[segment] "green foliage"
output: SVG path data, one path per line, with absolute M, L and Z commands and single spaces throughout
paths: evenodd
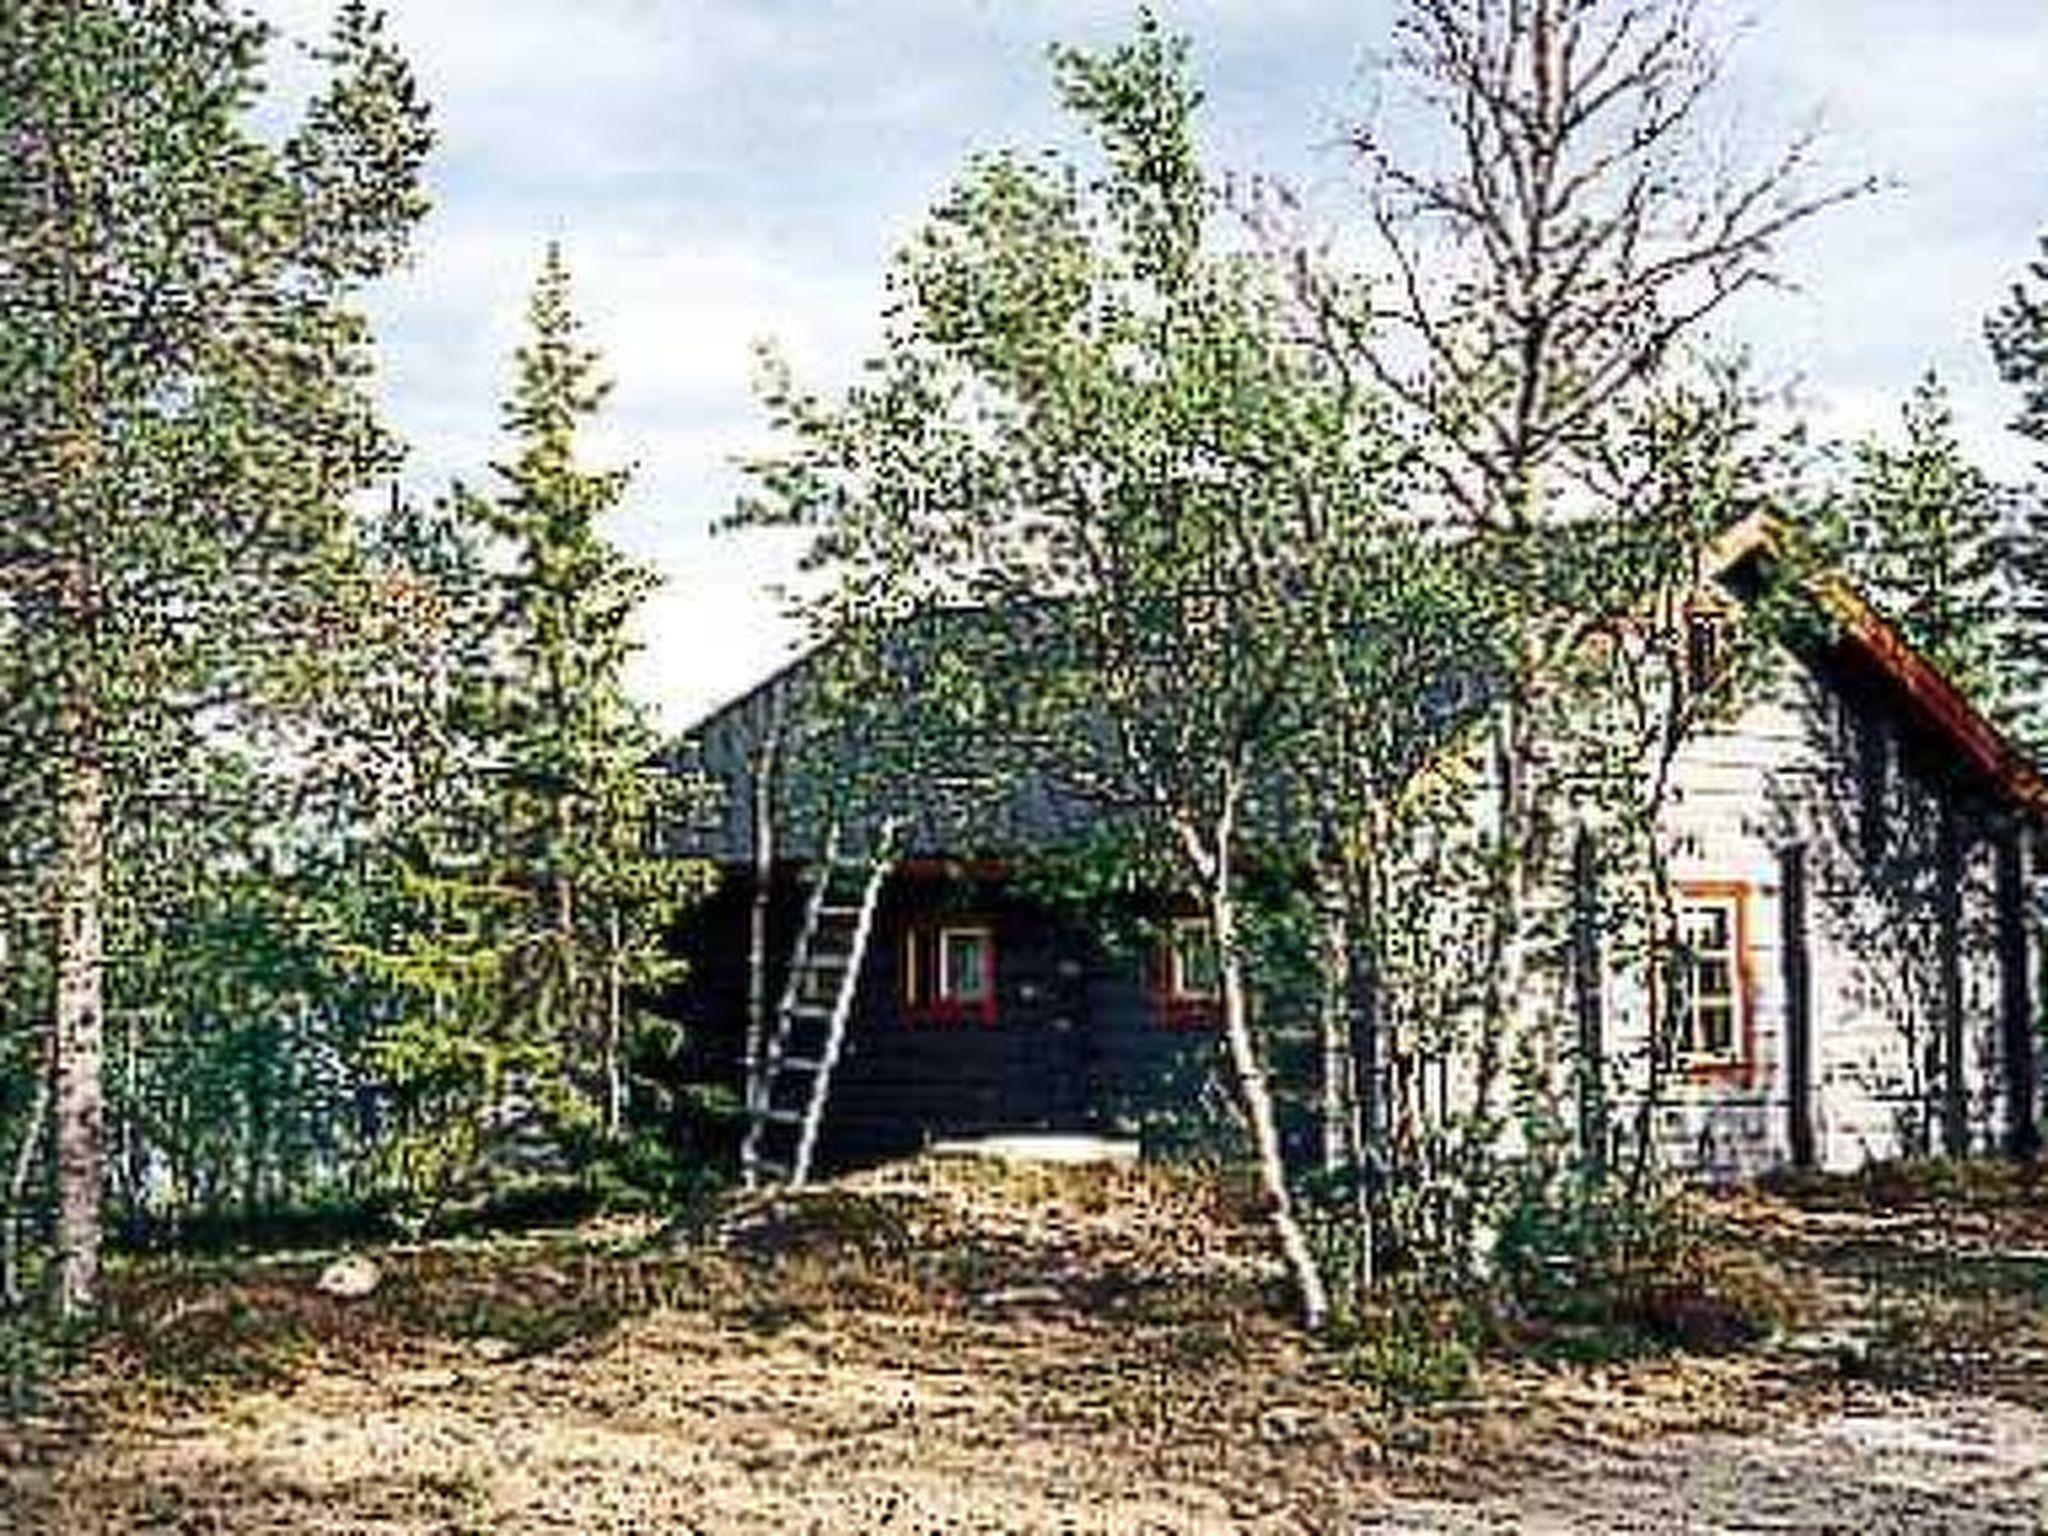
M 1524 1184 L 1498 1238 L 1501 1296 L 1513 1310 L 1512 1326 L 1538 1348 L 1568 1357 L 1601 1359 L 1667 1347 L 1714 1353 L 1750 1345 L 1792 1324 L 1799 1304 L 1781 1273 L 1757 1256 L 1737 1250 L 1700 1218 L 1699 1210 L 1671 1187 L 1635 1194 L 1616 1184 L 1583 1182 L 1567 1187 Z
M 626 1136 L 628 1066 L 643 998 L 676 975 L 664 941 L 677 913 L 709 887 L 706 866 L 665 854 L 659 830 L 681 814 L 683 789 L 659 759 L 652 727 L 622 685 L 632 623 L 655 578 L 618 552 L 602 528 L 630 483 L 625 471 L 585 469 L 578 456 L 579 434 L 608 394 L 594 354 L 582 345 L 560 251 L 550 249 L 536 285 L 503 421 L 515 451 L 497 467 L 493 496 L 461 488 L 433 515 L 408 514 L 388 526 L 395 568 L 443 605 L 442 681 L 414 701 L 423 743 L 403 856 L 387 888 L 395 920 L 384 943 L 357 947 L 358 958 L 400 997 L 394 1016 L 379 1029 L 376 1058 L 401 1122 L 387 1149 L 400 1187 L 430 1203 L 533 1162 L 578 1158 Z
M 1331 1343 L 1339 1352 L 1343 1370 L 1354 1379 L 1375 1386 L 1385 1406 L 1432 1404 L 1471 1397 L 1482 1355 L 1483 1332 L 1468 1309 L 1439 1298 L 1433 1301 L 1399 1302 L 1368 1314 L 1346 1318 L 1332 1333 Z
M 2030 263 L 2023 279 L 2013 285 L 2004 303 L 1986 320 L 1986 339 L 2003 380 L 2021 391 L 2021 408 L 2012 423 L 2013 430 L 2037 444 L 2048 444 L 2048 239 L 2044 239 L 2036 259 Z
M 1931 372 L 1921 380 L 1900 413 L 1900 443 L 1895 447 L 1870 437 L 1856 445 L 1854 467 L 1843 510 L 1845 563 L 1866 595 L 1922 653 L 1977 702 L 1995 710 L 2007 694 L 2000 664 L 2006 640 L 2000 563 L 2004 554 L 2001 496 L 1991 479 L 1968 459 L 1959 441 L 1946 389 Z
M 0 759 L 9 765 L 0 799 L 28 850 L 14 898 L 53 909 L 57 920 L 34 935 L 51 955 L 59 1306 L 74 1314 L 90 1304 L 97 1268 L 105 1155 L 104 1021 L 109 1010 L 204 1018 L 215 1000 L 183 990 L 194 974 L 171 963 L 208 882 L 232 878 L 317 823 L 327 790 L 311 749 L 355 643 L 362 551 L 350 498 L 395 463 L 395 446 L 375 417 L 361 289 L 402 260 L 424 206 L 418 173 L 430 136 L 409 72 L 368 4 L 349 0 L 315 58 L 324 75 L 301 118 L 271 127 L 256 120 L 271 29 L 232 0 L 75 5 L 38 2 L 0 7 L 0 437 L 0 634 Z M 289 981 L 262 982 L 256 954 L 239 973 L 290 1014 Z
M 2038 482 L 2013 496 L 2004 559 L 2009 584 L 2004 595 L 2011 616 L 2002 677 L 2013 700 L 2013 717 L 2028 745 L 2038 754 L 2048 750 L 2048 493 Z M 1986 332 L 1995 364 L 2005 382 L 2019 390 L 2021 405 L 2010 427 L 2039 450 L 2048 451 L 2048 242 L 2029 268 L 2024 280 L 2014 285 L 2005 303 L 1987 321 Z

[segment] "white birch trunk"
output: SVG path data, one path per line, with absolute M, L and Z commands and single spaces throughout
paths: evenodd
M 1351 1058 L 1348 1024 L 1350 946 L 1345 911 L 1341 901 L 1325 891 L 1322 904 L 1322 983 L 1319 1009 L 1321 1154 L 1323 1174 L 1334 1178 L 1345 1168 L 1355 1146 Z
M 750 1110 L 765 1106 L 763 1066 L 769 1029 L 768 973 L 768 947 L 775 851 L 773 778 L 776 771 L 781 717 L 778 704 L 752 765 L 752 818 L 754 879 L 749 911 L 747 1016 L 744 1047 L 745 1101 Z
M 608 1141 L 616 1142 L 623 1134 L 626 1110 L 626 1094 L 623 1061 L 625 998 L 622 922 L 614 894 L 607 913 L 607 935 L 608 943 L 603 1051 L 604 1093 L 603 1134 Z
M 53 1069 L 58 1213 L 55 1305 L 60 1319 L 77 1319 L 91 1310 L 98 1294 L 103 1221 L 104 1121 L 104 775 L 88 733 L 73 714 L 70 754 L 59 790 L 57 868 L 57 962 Z
M 1319 1331 L 1328 1320 L 1329 1304 L 1326 1285 L 1294 1210 L 1287 1184 L 1270 1085 L 1252 1039 L 1234 905 L 1227 887 L 1228 864 L 1220 859 L 1209 889 L 1210 914 L 1217 948 L 1224 1033 L 1242 1102 L 1251 1131 L 1262 1198 L 1275 1235 L 1298 1291 L 1305 1328 Z

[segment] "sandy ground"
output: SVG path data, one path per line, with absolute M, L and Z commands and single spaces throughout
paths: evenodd
M 913 1353 L 891 1348 L 887 1337 L 795 1332 L 766 1344 L 677 1316 L 641 1321 L 586 1358 L 500 1362 L 454 1357 L 366 1377 L 331 1371 L 287 1390 L 241 1396 L 224 1408 L 131 1428 L 18 1484 L 8 1530 L 233 1532 L 622 1531 L 784 1532 L 1665 1531 L 2022 1532 L 2048 1529 L 2048 1420 L 2034 1410 L 1965 1399 L 1873 1395 L 1836 1412 L 1762 1432 L 1686 1434 L 1530 1446 L 1520 1467 L 1486 1466 L 1464 1490 L 1400 1494 L 1344 1430 L 1306 1407 L 1275 1415 L 1261 1444 L 1218 1446 L 1174 1423 L 1170 1398 L 1149 1423 L 1093 1387 L 1083 1367 L 1064 1385 L 1044 1367 L 1089 1345 L 1065 1329 L 1013 1324 L 940 1340 L 921 1330 Z
M 1846 1411 L 1760 1433 L 1663 1436 L 1605 1448 L 1539 1453 L 1507 1489 L 1474 1501 L 1399 1497 L 1352 1528 L 1374 1533 L 1585 1532 L 1835 1532 L 1890 1536 L 1894 1533 L 2029 1533 L 2048 1529 L 2048 1418 L 2035 1411 L 1979 1398 L 1873 1397 Z
M 1666 1531 L 2018 1532 L 2048 1529 L 2048 1405 L 1992 1377 L 1973 1390 L 1899 1371 L 1844 1374 L 1791 1347 L 1711 1360 L 1674 1357 L 1616 1368 L 1489 1369 L 1476 1403 L 1396 1413 L 1271 1317 L 1246 1324 L 1075 1304 L 1073 1251 L 1042 1252 L 1036 1282 L 981 1267 L 967 1301 L 876 1292 L 834 1301 L 834 1269 L 807 1271 L 807 1304 L 762 1313 L 686 1295 L 537 1349 L 475 1330 L 394 1331 L 372 1302 L 336 1308 L 289 1368 L 264 1383 L 140 1397 L 92 1416 L 18 1426 L 0 1447 L 0 1532 L 1299 1532 Z

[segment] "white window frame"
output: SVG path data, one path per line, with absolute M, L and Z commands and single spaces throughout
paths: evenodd
M 992 925 L 984 923 L 941 926 L 937 932 L 937 960 L 934 978 L 934 1001 L 965 1006 L 986 1006 L 995 995 L 995 938 Z M 981 969 L 981 990 L 972 994 L 964 993 L 957 988 L 953 962 L 953 941 L 960 938 L 972 939 L 980 944 L 983 958 Z
M 1220 957 L 1217 953 L 1213 924 L 1206 917 L 1182 917 L 1173 920 L 1168 938 L 1167 973 L 1167 996 L 1172 1001 L 1197 1002 L 1215 1002 L 1220 1000 Z M 1190 986 L 1184 935 L 1209 946 L 1212 966 L 1216 973 L 1210 985 L 1203 987 Z
M 1685 1038 L 1679 1042 L 1678 1055 L 1683 1062 L 1705 1065 L 1734 1065 L 1745 1059 L 1749 1020 L 1746 893 L 1739 887 L 1722 887 L 1703 882 L 1702 888 L 1679 890 L 1679 940 L 1684 952 Z M 1699 986 L 1699 968 L 1703 960 L 1724 961 L 1726 966 L 1727 1041 L 1718 1047 L 1704 1044 L 1703 1010 L 1716 1005 L 1724 1000 L 1720 992 L 1703 998 Z M 1725 914 L 1726 947 L 1695 948 L 1693 916 L 1707 909 Z

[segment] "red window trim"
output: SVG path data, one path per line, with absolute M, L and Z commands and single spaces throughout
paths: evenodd
M 1751 906 L 1754 888 L 1750 882 L 1735 880 L 1677 881 L 1674 892 L 1680 905 L 1692 900 L 1731 902 L 1735 917 L 1733 941 L 1736 965 L 1736 985 L 1739 1010 L 1733 1054 L 1724 1057 L 1678 1054 L 1677 1069 L 1688 1078 L 1699 1081 L 1731 1082 L 1744 1087 L 1754 1086 L 1757 1066 L 1756 984 L 1751 929 Z
M 1147 987 L 1158 1022 L 1166 1029 L 1194 1031 L 1214 1028 L 1221 1020 L 1221 993 L 1182 992 L 1178 987 L 1180 967 L 1176 940 L 1178 929 L 1185 924 L 1209 925 L 1207 919 L 1199 915 L 1183 913 L 1169 917 L 1167 932 L 1153 947 L 1147 967 Z
M 997 1023 L 999 987 L 999 948 L 996 923 L 990 918 L 965 916 L 906 924 L 899 960 L 901 967 L 900 995 L 905 1019 L 910 1023 L 954 1026 L 975 1022 L 988 1027 Z M 948 932 L 976 932 L 984 938 L 987 951 L 987 991 L 981 999 L 967 1000 L 938 996 L 942 965 L 941 947 Z

